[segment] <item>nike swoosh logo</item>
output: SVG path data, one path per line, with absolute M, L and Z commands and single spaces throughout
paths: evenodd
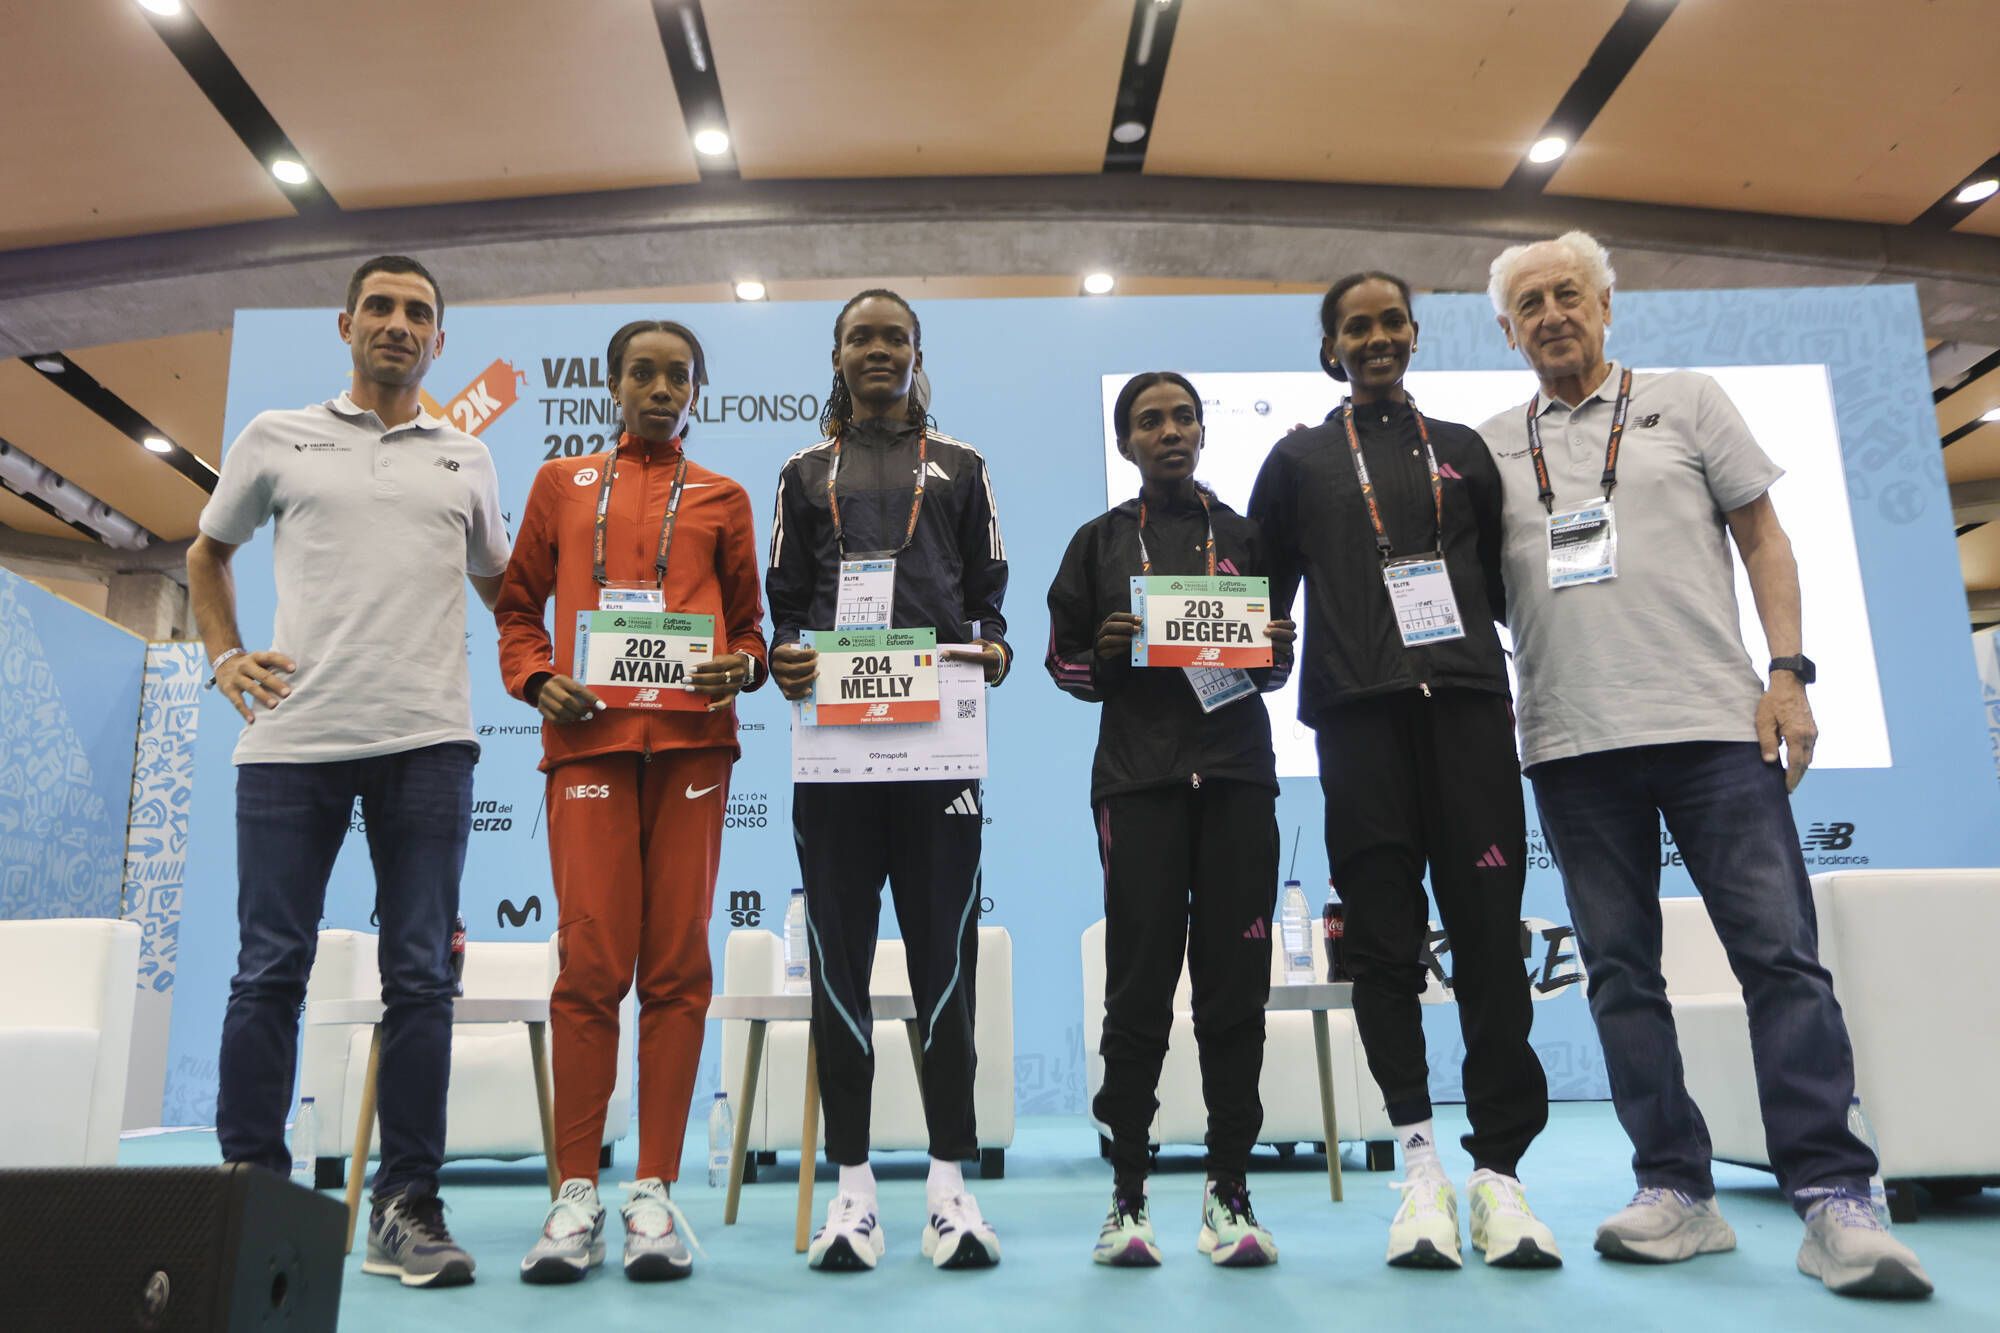
M 697 799 L 710 793 L 717 789 L 720 783 L 697 790 L 690 784 L 685 788 L 685 795 L 687 799 Z

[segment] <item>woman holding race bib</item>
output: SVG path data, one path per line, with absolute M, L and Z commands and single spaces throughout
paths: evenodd
M 625 325 L 610 339 L 606 379 L 625 427 L 613 453 L 546 462 L 533 483 L 497 605 L 502 675 L 509 690 L 542 713 L 550 851 L 559 912 L 560 972 L 551 997 L 556 1142 L 562 1186 L 521 1274 L 529 1282 L 579 1281 L 605 1254 L 596 1179 L 607 1102 L 616 1081 L 620 1003 L 636 977 L 639 990 L 639 1174 L 623 1209 L 625 1274 L 639 1280 L 677 1278 L 692 1271 L 684 1219 L 668 1194 L 678 1170 L 712 983 L 707 935 L 731 765 L 739 754 L 733 696 L 763 684 L 765 648 L 751 508 L 739 484 L 690 460 L 683 449 L 690 413 L 707 378 L 702 348 L 690 329 L 650 319 Z M 594 613 L 588 664 L 577 661 L 579 614 Z M 544 622 L 550 597 L 555 603 L 553 639 Z
M 1090 793 L 1104 874 L 1106 976 L 1102 1084 L 1092 1111 L 1110 1130 L 1115 1193 L 1093 1255 L 1100 1264 L 1153 1267 L 1161 1261 L 1145 1197 L 1149 1134 L 1183 956 L 1188 964 L 1209 1131 L 1199 1249 L 1218 1265 L 1255 1266 L 1276 1260 L 1276 1244 L 1251 1211 L 1244 1171 L 1263 1119 L 1259 1095 L 1279 848 L 1274 809 L 1278 790 L 1269 719 L 1257 692 L 1280 687 L 1289 671 L 1293 626 L 1278 618 L 1267 629 L 1276 665 L 1242 672 L 1132 665 L 1134 639 L 1142 630 L 1130 583 L 1135 575 L 1255 576 L 1265 572 L 1259 531 L 1193 479 L 1204 438 L 1200 396 L 1179 373 L 1151 372 L 1134 377 L 1119 393 L 1113 412 L 1118 447 L 1141 472 L 1140 495 L 1084 525 L 1072 539 L 1048 595 L 1052 637 L 1045 665 L 1059 687 L 1078 698 L 1103 704 Z M 1201 598 L 1201 611 L 1217 614 L 1224 604 Z M 1231 641 L 1212 629 L 1204 641 Z
M 1353 979 L 1354 1019 L 1405 1158 L 1404 1197 L 1390 1227 L 1389 1264 L 1456 1269 L 1461 1264 L 1456 1194 L 1436 1151 L 1419 999 L 1426 982 L 1426 867 L 1444 928 L 1464 1042 L 1473 1245 L 1498 1267 L 1560 1264 L 1554 1237 L 1530 1212 L 1516 1174 L 1520 1157 L 1547 1121 L 1546 1081 L 1529 1038 L 1532 1000 L 1519 944 L 1526 823 L 1505 662 L 1494 624 L 1505 615 L 1500 572 L 1500 482 L 1495 466 L 1475 430 L 1422 415 L 1403 381 L 1419 335 L 1407 283 L 1388 274 L 1359 272 L 1335 283 L 1323 301 L 1321 364 L 1351 395 L 1320 427 L 1296 431 L 1274 447 L 1259 473 L 1250 505 L 1271 547 L 1273 610 L 1288 608 L 1303 576 L 1308 600 L 1299 717 L 1316 731 L 1330 872 L 1346 906 L 1345 958 Z

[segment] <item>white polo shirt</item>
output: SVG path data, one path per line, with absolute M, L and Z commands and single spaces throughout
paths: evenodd
M 215 491 L 199 517 L 200 530 L 216 541 L 242 546 L 266 520 L 272 521 L 277 603 L 271 646 L 296 661 L 291 694 L 273 711 L 253 702 L 255 721 L 242 730 L 234 762 L 329 762 L 388 754 L 454 741 L 473 742 L 465 625 L 467 575 L 498 576 L 508 563 L 509 547 L 492 459 L 482 442 L 425 413 L 394 431 L 344 393 L 325 404 L 259 414 L 228 448 Z
M 1547 514 L 1539 499 L 1523 404 L 1491 418 L 1479 428 L 1502 478 L 1503 566 L 1519 687 L 1518 714 L 1523 765 L 1632 746 L 1703 740 L 1755 740 L 1754 716 L 1764 685 L 1743 644 L 1725 514 L 1760 498 L 1783 473 L 1757 443 L 1728 396 L 1711 377 L 1686 370 L 1635 376 L 1613 493 L 1617 538 L 1617 576 L 1609 581 L 1551 590 L 1547 572 Z M 1622 368 L 1613 362 L 1601 386 L 1575 408 L 1538 396 L 1540 432 L 1558 514 L 1602 495 L 1601 477 Z

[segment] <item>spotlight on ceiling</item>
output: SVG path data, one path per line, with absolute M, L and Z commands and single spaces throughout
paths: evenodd
M 1994 407 L 1982 414 L 1981 420 L 1990 423 L 2000 422 L 2000 407 Z
M 1149 128 L 1142 122 L 1135 120 L 1126 120 L 1115 125 L 1111 133 L 1113 140 L 1121 144 L 1134 144 L 1146 137 Z
M 280 158 L 273 161 L 270 165 L 271 174 L 282 183 L 295 186 L 304 184 L 311 178 L 305 166 L 293 158 Z
M 1102 295 L 1111 293 L 1115 286 L 1115 277 L 1109 272 L 1093 272 L 1083 278 L 1082 286 L 1085 293 L 1092 295 Z
M 1528 157 L 1530 161 L 1539 164 L 1553 161 L 1565 155 L 1569 148 L 1568 140 L 1561 136 L 1548 136 L 1537 141 L 1529 150 Z
M 751 278 L 734 283 L 734 294 L 739 301 L 752 302 L 765 300 L 767 293 L 766 284 Z
M 1989 198 L 2000 192 L 2000 179 L 1988 178 L 1967 184 L 1955 196 L 1956 202 L 1963 204 L 1977 203 Z
M 704 156 L 719 157 L 728 153 L 731 145 L 730 135 L 718 128 L 707 128 L 696 132 L 692 138 L 693 147 Z
M 31 363 L 35 369 L 49 375 L 58 375 L 63 373 L 66 368 L 64 361 L 58 356 L 42 356 L 34 359 Z
M 157 16 L 170 18 L 180 15 L 183 9 L 182 0 L 137 0 L 141 7 Z
M 166 454 L 172 452 L 174 445 L 165 438 L 155 435 L 151 435 L 144 438 L 141 442 L 144 448 L 156 454 Z

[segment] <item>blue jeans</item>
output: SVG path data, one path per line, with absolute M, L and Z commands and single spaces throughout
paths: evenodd
M 1769 1159 L 1781 1185 L 1801 1212 L 1820 1194 L 1835 1188 L 1865 1196 L 1876 1158 L 1846 1126 L 1854 1079 L 1850 1042 L 1828 974 L 1818 961 L 1815 909 L 1781 767 L 1764 763 L 1756 742 L 1690 742 L 1625 748 L 1543 763 L 1530 768 L 1544 832 L 1560 871 L 1588 978 L 1589 1005 L 1603 1046 L 1616 1112 L 1634 1146 L 1637 1183 L 1712 1197 L 1711 1142 L 1703 1118 L 1686 1091 L 1678 1042 L 1661 970 L 1662 928 L 1658 899 L 1663 816 L 1744 992 Z
M 379 1201 L 411 1190 L 432 1195 L 444 1149 L 454 987 L 449 956 L 469 829 L 475 746 L 451 743 L 351 761 L 239 765 L 237 787 L 240 952 L 223 1026 L 216 1114 L 219 1143 L 226 1161 L 255 1163 L 286 1173 L 291 1161 L 283 1131 L 295 1081 L 299 1026 L 328 880 L 359 797 L 377 887 L 378 959 L 384 1000 L 378 1098 L 381 1156 L 372 1191 Z

